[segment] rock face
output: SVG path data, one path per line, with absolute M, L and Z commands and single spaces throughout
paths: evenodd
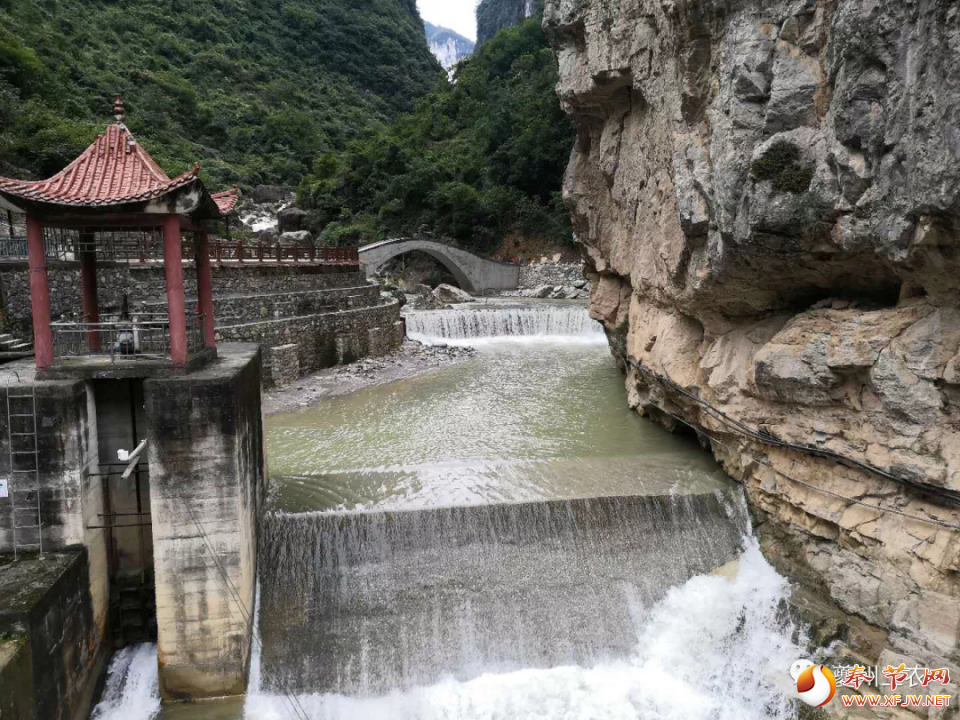
M 885 651 L 942 667 L 960 665 L 960 532 L 947 526 L 960 526 L 960 460 L 960 52 L 960 6 L 946 1 L 842 0 L 547 0 L 544 21 L 559 59 L 561 103 L 577 122 L 578 140 L 569 165 L 564 193 L 588 261 L 592 316 L 605 323 L 614 353 L 626 370 L 630 404 L 672 426 L 687 422 L 716 436 L 713 451 L 726 470 L 745 485 L 767 554 L 783 568 L 884 633 Z M 746 436 L 679 391 L 683 389 L 765 436 Z M 880 472 L 782 447 L 786 442 L 841 454 Z M 944 496 L 919 493 L 903 482 Z

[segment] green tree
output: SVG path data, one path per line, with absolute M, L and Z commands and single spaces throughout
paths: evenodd
M 559 199 L 563 175 L 574 140 L 573 124 L 561 111 L 554 90 L 557 80 L 556 65 L 537 16 L 497 34 L 457 69 L 453 83 L 441 79 L 435 92 L 417 102 L 415 111 L 350 144 L 344 152 L 319 155 L 300 189 L 300 204 L 310 209 L 310 222 L 329 242 L 364 242 L 397 234 L 415 233 L 422 228 L 457 239 L 464 246 L 491 251 L 507 234 L 516 232 L 563 242 L 572 239 L 568 216 Z
M 442 72 L 426 46 L 422 23 L 412 0 L 125 0 L 4 0 L 0 5 L 0 167 L 5 174 L 39 177 L 58 171 L 91 141 L 109 120 L 114 93 L 122 94 L 128 113 L 128 125 L 169 173 L 181 172 L 200 160 L 204 179 L 213 187 L 232 184 L 299 183 L 319 154 L 339 150 L 415 107 L 416 100 L 429 92 Z

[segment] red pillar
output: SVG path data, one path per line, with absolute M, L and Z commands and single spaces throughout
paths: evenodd
M 28 214 L 26 220 L 32 310 L 36 367 L 40 369 L 50 367 L 53 363 L 53 341 L 51 325 L 50 299 L 43 236 L 43 227 L 40 221 Z
M 212 287 L 212 278 L 208 242 L 208 234 L 206 230 L 197 230 L 196 235 L 196 269 L 200 311 L 203 315 L 205 347 L 216 348 L 215 333 L 215 324 Z
M 172 363 L 176 366 L 186 366 L 188 357 L 187 332 L 186 323 L 180 223 L 180 218 L 176 215 L 167 215 L 163 222 L 164 265 L 168 306 L 168 315 Z
M 81 236 L 80 269 L 82 315 L 84 323 L 95 324 L 99 323 L 96 250 L 94 244 L 95 240 L 93 234 L 85 234 Z M 101 349 L 101 339 L 100 332 L 94 328 L 87 332 L 88 346 L 93 353 Z

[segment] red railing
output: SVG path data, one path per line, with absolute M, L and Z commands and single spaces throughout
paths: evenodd
M 87 232 L 73 229 L 46 228 L 44 234 L 45 254 L 48 259 L 69 262 L 78 262 L 81 252 L 95 252 L 98 260 L 131 263 L 144 263 L 163 259 L 162 235 L 158 228 L 139 228 L 113 228 Z M 316 263 L 340 265 L 359 265 L 359 247 L 335 247 L 287 246 L 277 243 L 249 242 L 210 238 L 208 245 L 209 256 L 215 261 Z M 27 259 L 26 239 L 22 237 L 2 237 L 0 241 L 0 259 Z M 185 231 L 182 246 L 182 257 L 192 259 L 195 255 L 193 234 Z
M 286 246 L 279 244 L 251 243 L 215 239 L 208 242 L 210 258 L 218 262 L 226 261 L 249 262 L 276 262 L 291 261 L 296 263 L 303 262 L 317 262 L 325 264 L 337 264 L 354 265 L 359 264 L 359 247 L 326 247 L 318 248 L 311 246 Z

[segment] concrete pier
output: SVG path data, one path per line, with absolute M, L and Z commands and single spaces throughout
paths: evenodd
M 86 553 L 83 549 L 46 554 L 42 559 L 38 557 L 0 566 L 0 717 L 13 720 L 86 720 L 99 678 L 110 652 L 96 617 L 90 589 L 90 570 Z
M 258 512 L 265 488 L 265 477 L 260 386 L 260 353 L 257 345 L 220 345 L 218 362 L 190 375 L 144 381 L 145 413 L 148 425 L 151 506 L 156 586 L 160 688 L 164 700 L 193 699 L 244 693 L 250 654 L 256 566 Z

